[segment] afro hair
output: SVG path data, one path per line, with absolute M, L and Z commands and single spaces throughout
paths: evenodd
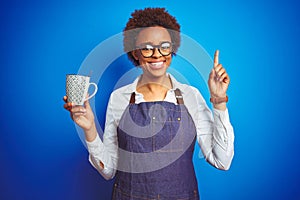
M 135 43 L 138 35 L 140 31 L 144 28 L 158 26 L 166 28 L 170 34 L 173 46 L 173 50 L 172 55 L 175 55 L 180 45 L 180 26 L 175 18 L 168 13 L 164 8 L 146 8 L 142 10 L 135 10 L 131 15 L 124 29 L 123 34 L 124 37 L 123 42 L 124 51 L 127 53 L 128 58 L 132 61 L 135 66 L 139 65 L 138 61 L 134 59 L 131 52 L 136 48 Z

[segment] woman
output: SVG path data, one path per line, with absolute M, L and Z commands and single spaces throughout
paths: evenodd
M 168 13 L 162 8 L 147 8 L 143 10 L 137 10 L 133 13 L 124 30 L 124 48 L 129 58 L 137 67 L 141 67 L 143 72 L 133 83 L 116 90 L 111 94 L 108 106 L 103 141 L 99 138 L 94 121 L 94 116 L 88 101 L 82 106 L 72 106 L 72 103 L 67 103 L 63 106 L 70 111 L 72 119 L 84 130 L 86 140 L 90 156 L 90 162 L 104 178 L 110 179 L 116 176 L 112 199 L 199 199 L 197 182 L 192 161 L 195 141 L 197 141 L 205 158 L 210 164 L 219 169 L 228 170 L 232 160 L 234 151 L 233 146 L 234 136 L 226 105 L 228 99 L 226 93 L 230 80 L 224 68 L 219 62 L 219 50 L 214 54 L 214 65 L 211 71 L 208 82 L 213 108 L 213 116 L 200 93 L 196 88 L 177 82 L 175 78 L 166 72 L 180 44 L 180 27 L 175 18 Z M 64 97 L 65 102 L 68 97 Z

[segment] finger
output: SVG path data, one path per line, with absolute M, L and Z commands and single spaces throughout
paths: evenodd
M 65 104 L 64 103 L 64 108 L 69 111 L 71 111 L 71 110 L 73 106 L 74 105 L 70 102 Z
M 228 75 L 228 74 L 226 72 L 224 73 L 220 76 L 219 81 L 221 82 L 228 83 L 226 82 Z
M 91 107 L 89 101 L 90 100 L 88 100 L 84 102 L 84 105 L 86 109 L 91 109 Z
M 220 81 L 222 75 L 225 73 L 227 74 L 228 77 L 228 75 L 225 69 L 222 65 L 223 64 L 219 64 L 215 69 L 217 75 L 216 75 Z M 229 81 L 229 80 L 230 79 L 226 80 Z
M 219 50 L 216 50 L 214 56 L 214 67 L 216 67 L 219 63 Z
M 82 106 L 73 106 L 70 111 L 73 113 L 85 113 L 86 111 L 86 109 Z
M 67 98 L 68 100 L 67 96 L 64 96 L 63 99 L 66 104 L 67 102 Z
M 63 106 L 66 110 L 70 110 L 70 106 L 69 108 L 68 103 L 65 103 L 67 104 L 63 104 L 65 105 Z
M 84 112 L 74 112 L 73 115 L 73 117 L 77 117 L 86 115 L 86 113 Z
M 230 82 L 230 77 L 228 75 L 228 73 L 226 77 L 224 77 L 223 82 L 227 84 L 231 83 Z
M 217 73 L 223 68 L 222 64 L 218 64 L 218 65 L 214 67 L 215 72 Z
M 226 72 L 224 68 L 221 68 L 217 73 L 217 77 L 219 81 L 221 79 L 222 75 L 226 74 Z

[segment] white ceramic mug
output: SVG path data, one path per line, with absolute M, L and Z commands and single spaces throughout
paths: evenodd
M 88 76 L 79 75 L 73 74 L 67 74 L 66 77 L 66 96 L 68 97 L 67 101 L 70 102 L 74 103 L 74 105 L 83 105 L 85 101 L 90 99 L 91 98 L 96 94 L 98 89 L 97 84 L 88 82 L 90 81 L 90 77 Z M 94 85 L 95 89 L 93 93 L 86 98 L 90 85 Z

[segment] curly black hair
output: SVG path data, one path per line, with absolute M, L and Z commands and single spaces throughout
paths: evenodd
M 134 59 L 131 52 L 136 48 L 135 45 L 136 39 L 140 31 L 144 28 L 150 27 L 159 26 L 166 28 L 170 34 L 173 45 L 173 50 L 172 55 L 175 55 L 180 45 L 180 26 L 176 19 L 167 12 L 165 8 L 147 8 L 140 10 L 136 10 L 131 14 L 131 18 L 128 21 L 123 31 L 123 37 L 124 35 L 123 44 L 124 50 L 127 54 L 128 58 L 132 61 L 135 66 L 139 65 L 138 61 Z

